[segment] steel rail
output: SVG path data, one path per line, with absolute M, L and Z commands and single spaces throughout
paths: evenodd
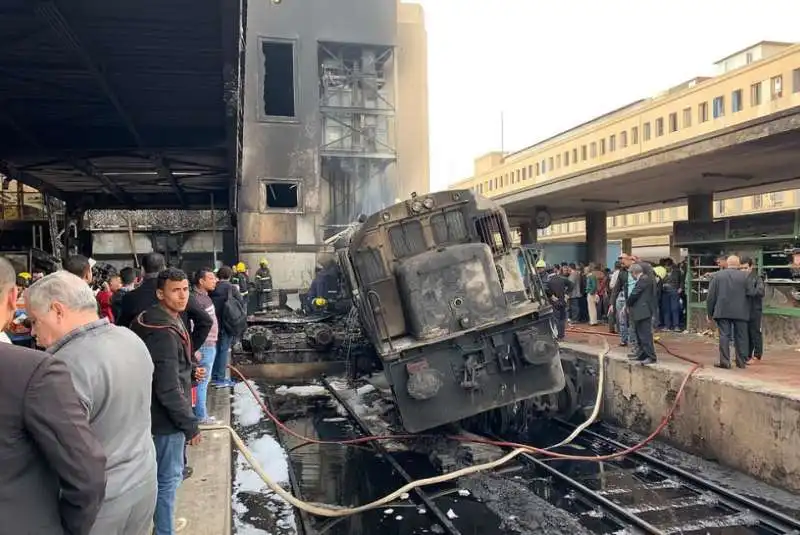
M 427 510 L 433 514 L 446 531 L 452 535 L 462 535 L 460 531 L 447 516 L 434 502 L 426 493 L 419 488 L 415 488 L 413 491 L 419 499 L 425 506 Z M 323 376 L 321 383 L 336 401 L 341 405 L 363 434 L 367 436 L 373 435 L 363 421 L 355 412 L 352 408 L 339 394 Z M 374 448 L 378 452 L 407 483 L 411 483 L 415 480 L 386 449 L 381 443 L 376 441 L 372 443 Z
M 667 475 L 672 475 L 689 481 L 693 485 L 707 491 L 712 492 L 726 499 L 728 506 L 735 505 L 741 508 L 747 508 L 757 512 L 767 518 L 759 518 L 773 528 L 784 531 L 800 530 L 800 520 L 799 520 L 742 495 L 738 494 L 715 483 L 667 462 L 640 451 L 635 451 L 625 456 L 638 459 L 645 464 L 649 464 L 656 467 Z M 582 431 L 582 435 L 604 442 L 609 445 L 623 450 L 631 447 L 623 443 L 587 429 Z M 572 430 L 576 428 L 573 424 L 554 417 L 553 421 L 562 426 Z M 787 530 L 787 526 L 792 528 Z
M 582 494 L 590 501 L 611 513 L 614 518 L 619 522 L 626 523 L 637 528 L 650 535 L 665 535 L 665 532 L 628 511 L 623 507 L 613 502 L 604 496 L 584 485 L 578 481 L 556 469 L 532 455 L 528 453 L 523 453 L 518 456 L 522 461 L 535 468 L 542 471 L 566 484 Z M 502 440 L 501 438 L 493 435 L 493 440 Z

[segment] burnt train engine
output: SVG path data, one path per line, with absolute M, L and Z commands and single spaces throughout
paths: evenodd
M 408 432 L 419 432 L 502 408 L 519 407 L 521 403 L 543 403 L 565 389 L 565 377 L 551 323 L 552 310 L 540 288 L 534 288 L 524 273 L 534 273 L 533 266 L 521 267 L 526 255 L 512 246 L 510 227 L 501 206 L 468 190 L 441 192 L 399 203 L 369 217 L 354 234 L 346 250 L 340 252 L 340 265 L 365 333 L 374 347 L 377 361 L 389 386 L 403 426 Z

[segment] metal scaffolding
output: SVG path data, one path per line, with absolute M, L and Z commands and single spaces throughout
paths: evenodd
M 399 191 L 396 172 L 397 152 L 395 146 L 395 71 L 394 52 L 391 46 L 362 45 L 334 43 L 319 43 L 320 108 L 322 123 L 322 143 L 320 149 L 322 177 L 329 185 L 330 210 L 327 222 L 330 226 L 350 223 L 363 213 L 372 213 L 394 203 Z

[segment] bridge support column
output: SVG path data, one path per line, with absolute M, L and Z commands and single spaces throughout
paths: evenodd
M 674 235 L 670 233 L 669 240 L 669 253 L 670 257 L 676 262 L 680 262 L 681 256 L 680 247 L 674 245 Z
M 713 220 L 713 194 L 694 194 L 687 197 L 688 219 L 690 221 L 704 222 Z
M 587 261 L 600 265 L 605 266 L 607 262 L 607 215 L 605 211 L 591 211 L 586 213 L 586 226 Z
M 519 226 L 520 237 L 521 241 L 521 245 L 528 245 L 528 246 L 537 244 L 538 240 L 538 235 L 537 228 L 534 222 L 522 222 Z
M 621 252 L 628 255 L 632 255 L 632 239 L 630 238 L 622 238 L 621 241 Z

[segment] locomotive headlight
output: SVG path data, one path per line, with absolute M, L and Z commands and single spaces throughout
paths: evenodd
M 432 198 L 425 198 L 423 202 L 424 207 L 429 210 L 433 208 L 434 204 L 434 202 Z
M 423 204 L 419 201 L 414 201 L 411 206 L 411 208 L 413 212 L 417 213 L 421 212 L 423 208 Z

